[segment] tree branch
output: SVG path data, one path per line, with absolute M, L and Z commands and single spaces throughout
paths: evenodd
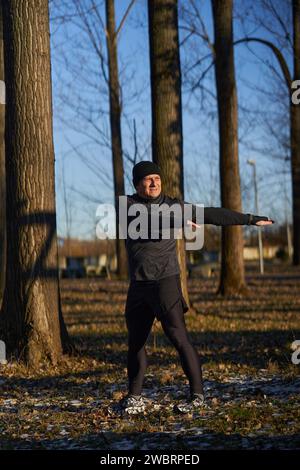
M 135 0 L 131 0 L 130 4 L 129 4 L 125 13 L 121 21 L 119 26 L 116 31 L 115 36 L 116 39 L 125 21 L 127 16 L 128 16 L 130 10 L 135 2 Z
M 241 39 L 234 42 L 234 46 L 242 43 L 255 42 L 265 45 L 270 48 L 276 57 L 281 68 L 287 86 L 289 91 L 290 92 L 292 80 L 290 72 L 287 64 L 281 52 L 280 51 L 274 44 L 267 40 L 261 38 L 253 37 L 248 37 Z

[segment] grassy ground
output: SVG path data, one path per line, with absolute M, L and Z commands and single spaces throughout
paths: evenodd
M 189 449 L 234 448 L 245 449 L 300 448 L 300 366 L 291 363 L 291 343 L 300 337 L 300 270 L 289 268 L 276 273 L 270 272 L 262 276 L 248 273 L 247 279 L 253 293 L 252 298 L 231 300 L 215 299 L 217 279 L 203 280 L 193 279 L 188 282 L 193 309 L 185 315 L 191 338 L 202 358 L 208 407 L 197 414 L 183 416 L 172 413 L 172 405 L 188 392 L 188 385 L 181 368 L 177 354 L 163 334 L 159 323 L 155 324 L 147 346 L 149 364 L 145 381 L 145 394 L 157 399 L 157 405 L 146 415 L 121 419 L 109 416 L 106 410 L 108 405 L 117 400 L 126 392 L 126 330 L 123 314 L 128 282 L 97 280 L 62 280 L 63 309 L 68 329 L 80 351 L 80 356 L 65 359 L 58 367 L 45 366 L 34 372 L 17 363 L 0 366 L 0 449 L 176 449 L 185 450 Z

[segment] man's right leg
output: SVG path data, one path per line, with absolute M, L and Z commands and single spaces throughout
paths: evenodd
M 151 309 L 143 300 L 141 293 L 140 291 L 138 296 L 132 290 L 128 295 L 125 314 L 127 329 L 128 327 L 128 346 L 127 367 L 129 386 L 129 395 L 141 395 L 145 372 L 147 365 L 147 357 L 145 347 L 146 342 L 151 330 L 155 317 L 155 315 Z

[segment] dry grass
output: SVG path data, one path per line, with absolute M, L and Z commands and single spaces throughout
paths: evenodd
M 45 365 L 35 371 L 28 370 L 24 365 L 16 363 L 1 367 L 0 373 L 0 449 L 47 448 L 130 449 L 134 448 L 151 449 L 260 448 L 300 448 L 299 394 L 300 380 L 299 375 L 300 367 L 291 363 L 291 343 L 300 337 L 300 270 L 290 268 L 280 273 L 268 273 L 262 278 L 257 274 L 248 275 L 248 283 L 254 295 L 246 299 L 215 299 L 217 280 L 189 280 L 189 289 L 194 309 L 185 316 L 191 338 L 202 358 L 208 408 L 195 415 L 179 416 L 172 412 L 171 404 L 187 392 L 188 386 L 176 352 L 169 344 L 157 322 L 154 328 L 156 338 L 151 334 L 148 341 L 149 364 L 145 381 L 145 393 L 154 397 L 162 406 L 148 415 L 121 419 L 109 417 L 106 412 L 106 406 L 126 393 L 126 332 L 124 310 L 128 283 L 119 281 L 91 280 L 63 280 L 61 285 L 64 316 L 70 333 L 80 351 L 78 357 L 66 358 L 59 366 L 51 367 Z

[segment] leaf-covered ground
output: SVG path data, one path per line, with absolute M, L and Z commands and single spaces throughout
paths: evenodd
M 124 310 L 128 282 L 91 279 L 61 281 L 64 314 L 68 328 L 81 354 L 75 357 L 66 357 L 58 367 L 44 366 L 34 372 L 17 363 L 0 366 L 0 449 L 179 449 L 300 449 L 300 366 L 291 363 L 291 343 L 300 337 L 300 271 L 294 268 L 277 268 L 278 272 L 268 272 L 263 276 L 248 273 L 247 279 L 253 293 L 250 298 L 226 300 L 215 297 L 217 279 L 189 279 L 189 288 L 193 309 L 185 315 L 190 336 L 202 358 L 207 405 L 201 412 L 188 415 L 176 415 L 172 409 L 174 403 L 188 392 L 188 384 L 181 368 L 177 353 L 164 336 L 159 323 L 155 324 L 147 346 L 149 364 L 145 381 L 145 395 L 155 399 L 155 404 L 146 415 L 121 418 L 109 416 L 106 408 L 126 393 L 126 361 L 127 341 Z

